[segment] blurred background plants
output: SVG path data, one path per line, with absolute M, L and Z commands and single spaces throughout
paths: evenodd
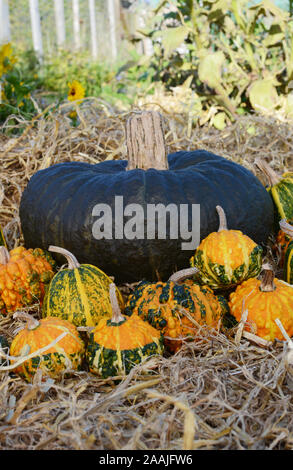
M 152 39 L 154 47 L 154 52 L 149 65 L 153 71 L 153 80 L 164 84 L 164 90 L 169 91 L 184 84 L 189 78 L 189 86 L 193 92 L 194 106 L 201 111 L 196 115 L 201 123 L 211 120 L 216 127 L 222 128 L 228 122 L 235 119 L 237 115 L 256 111 L 263 114 L 274 113 L 282 117 L 293 117 L 293 22 L 289 12 L 279 8 L 272 1 L 248 2 L 244 0 L 210 0 L 198 2 L 190 0 L 160 1 L 148 30 L 140 31 Z M 289 6 L 292 14 L 292 1 Z
M 77 80 L 85 90 L 85 97 L 94 97 L 106 101 L 119 110 L 125 110 L 134 105 L 151 105 L 172 113 L 187 113 L 192 125 L 209 123 L 221 130 L 240 115 L 253 113 L 272 114 L 281 119 L 293 119 L 293 0 L 288 2 L 287 10 L 280 8 L 271 0 L 254 1 L 236 0 L 165 0 L 148 5 L 148 14 L 143 26 L 136 28 L 133 34 L 126 35 L 127 48 L 123 47 L 115 62 L 104 59 L 93 60 L 87 48 L 76 52 L 69 47 L 53 52 L 52 41 L 47 33 L 48 50 L 41 65 L 34 52 L 29 49 L 30 44 L 16 43 L 14 52 L 4 58 L 9 66 L 1 75 L 2 99 L 0 109 L 0 118 L 2 122 L 13 114 L 23 115 L 27 118 L 52 103 L 61 104 L 68 96 L 68 83 Z M 142 54 L 138 46 L 146 38 L 153 48 L 150 55 Z M 51 18 L 52 12 L 47 1 L 43 4 L 44 14 Z M 13 24 L 16 29 L 20 27 L 12 10 Z M 18 5 L 26 9 L 26 3 L 22 0 Z

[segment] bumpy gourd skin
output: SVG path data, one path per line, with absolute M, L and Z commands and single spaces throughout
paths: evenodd
M 260 273 L 262 261 L 262 247 L 238 230 L 223 230 L 218 232 L 214 232 L 210 234 L 204 239 L 196 250 L 194 255 L 190 260 L 190 265 L 199 268 L 199 273 L 197 273 L 201 283 L 206 284 L 213 289 L 223 289 L 232 287 L 251 277 L 255 277 Z
M 46 292 L 42 312 L 42 317 L 53 316 L 68 320 L 76 326 L 93 326 L 97 325 L 100 319 L 104 317 L 111 318 L 111 312 L 109 294 L 109 286 L 112 281 L 108 276 L 95 266 L 83 264 L 77 268 L 60 270 L 53 278 Z M 124 305 L 122 296 L 117 288 L 117 293 L 121 309 Z
M 89 341 L 86 354 L 90 372 L 105 378 L 111 376 L 124 375 L 128 374 L 133 367 L 141 362 L 146 358 L 155 355 L 163 353 L 163 339 L 160 333 L 146 322 L 142 321 L 139 317 L 134 315 L 118 323 L 106 319 L 102 319 L 90 335 Z
M 187 281 L 183 284 L 177 284 L 169 280 L 167 283 L 157 283 L 141 282 L 129 298 L 125 310 L 125 314 L 130 315 L 138 315 L 157 329 L 162 332 L 165 338 L 165 345 L 173 352 L 177 351 L 182 346 L 182 337 L 195 337 L 197 328 L 196 323 L 203 325 L 209 325 L 210 327 L 217 328 L 224 312 L 221 303 L 216 297 L 208 286 L 201 286 Z
M 9 252 L 10 258 L 9 262 L 5 265 L 0 264 L 0 313 L 4 315 L 37 302 L 42 302 L 45 292 L 45 287 L 53 277 L 56 264 L 50 254 L 38 248 L 28 250 L 23 247 L 18 247 Z
M 85 348 L 84 344 L 79 335 L 76 327 L 66 320 L 49 317 L 39 321 L 39 325 L 34 329 L 25 328 L 18 333 L 11 343 L 10 352 L 10 356 L 20 356 L 29 354 L 48 345 L 64 332 L 68 333 L 52 347 L 39 356 L 30 359 L 13 370 L 17 374 L 27 381 L 31 381 L 38 368 L 41 368 L 44 374 L 53 378 L 58 378 L 64 370 L 68 367 L 75 370 L 79 370 L 84 356 Z M 11 361 L 12 365 L 15 362 Z
M 231 314 L 235 316 L 236 320 L 240 321 L 244 310 L 248 309 L 248 315 L 246 329 L 268 341 L 272 341 L 276 338 L 281 340 L 285 340 L 279 328 L 275 322 L 275 319 L 279 318 L 283 325 L 289 336 L 293 336 L 293 288 L 284 282 L 275 278 L 274 280 L 275 290 L 271 292 L 263 292 L 259 289 L 261 285 L 261 281 L 257 279 L 249 279 L 236 288 L 235 292 L 231 293 L 229 303 Z

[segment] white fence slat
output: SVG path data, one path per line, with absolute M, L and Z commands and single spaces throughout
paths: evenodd
M 90 24 L 91 38 L 92 56 L 95 60 L 96 59 L 98 55 L 97 38 L 96 22 L 95 5 L 95 1 L 93 0 L 89 0 L 89 4 Z
M 11 41 L 10 23 L 9 18 L 9 9 L 8 0 L 0 0 L 0 46 L 7 43 Z
M 72 0 L 73 19 L 73 23 L 74 41 L 75 49 L 77 50 L 79 49 L 81 45 L 80 40 L 80 23 L 79 4 L 79 0 Z
M 31 24 L 32 30 L 33 46 L 36 53 L 40 60 L 42 60 L 43 54 L 43 47 L 41 29 L 41 25 L 39 7 L 38 0 L 29 0 L 30 8 Z
M 55 18 L 56 29 L 57 37 L 57 43 L 58 47 L 63 47 L 66 39 L 65 25 L 64 8 L 64 4 L 63 0 L 54 0 Z
M 117 57 L 117 47 L 116 30 L 116 26 L 115 5 L 115 0 L 107 0 L 108 11 L 109 19 L 109 28 L 110 38 L 111 48 L 112 58 L 114 61 Z

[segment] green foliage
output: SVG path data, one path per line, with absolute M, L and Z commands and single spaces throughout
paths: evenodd
M 20 63 L 19 65 L 10 44 L 5 44 L 0 50 L 0 85 L 1 89 L 0 100 L 0 122 L 3 121 L 12 115 L 21 115 L 29 119 L 35 111 L 35 106 L 31 98 L 31 92 L 36 88 L 37 84 L 36 78 L 25 73 L 22 73 Z
M 56 50 L 53 7 L 43 0 L 40 0 L 43 24 L 50 24 L 44 61 L 42 67 L 32 50 L 27 50 L 29 45 L 18 40 L 17 61 L 9 70 L 4 62 L 5 75 L 0 69 L 2 88 L 2 102 L 0 106 L 0 123 L 12 114 L 21 115 L 28 119 L 51 103 L 60 104 L 68 99 L 68 83 L 77 80 L 85 90 L 85 97 L 95 97 L 106 101 L 110 104 L 121 109 L 127 109 L 134 104 L 155 103 L 171 112 L 187 112 L 190 126 L 196 121 L 201 125 L 209 122 L 218 129 L 222 129 L 239 115 L 255 112 L 266 114 L 273 114 L 293 120 L 293 20 L 290 13 L 277 7 L 275 3 L 269 0 L 258 1 L 232 0 L 162 0 L 154 10 L 150 22 L 144 30 L 139 30 L 136 36 L 128 41 L 126 51 L 116 64 L 105 61 L 92 61 L 87 35 L 83 39 L 84 49 L 78 52 L 70 50 Z M 146 57 L 135 49 L 138 38 L 147 37 L 151 39 L 154 51 L 152 57 Z M 65 3 L 66 29 L 72 33 L 71 10 Z M 12 14 L 12 31 L 21 31 L 22 25 L 19 16 Z M 19 7 L 27 21 L 28 11 L 27 2 L 20 0 Z M 88 14 L 87 2 L 81 2 L 81 16 Z M 100 30 L 99 42 L 107 37 Z M 98 2 L 100 12 L 104 10 L 103 2 Z M 288 7 L 292 15 L 293 0 Z M 26 29 L 31 28 L 25 20 Z M 16 2 L 11 0 L 12 7 Z
M 141 31 L 153 40 L 154 54 L 149 63 L 149 71 L 153 80 L 163 82 L 167 91 L 182 84 L 192 76 L 191 87 L 198 95 L 203 106 L 203 113 L 213 107 L 219 115 L 213 114 L 214 125 L 222 129 L 227 121 L 235 119 L 237 115 L 247 112 L 280 113 L 285 116 L 292 116 L 293 50 L 293 22 L 288 12 L 280 9 L 271 0 L 264 0 L 256 3 L 243 0 L 204 0 L 200 2 L 193 0 L 166 0 L 161 2 L 155 11 L 155 15 L 148 31 Z

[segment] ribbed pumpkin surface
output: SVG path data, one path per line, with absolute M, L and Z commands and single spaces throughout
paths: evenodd
M 86 355 L 91 372 L 100 376 L 105 377 L 128 374 L 132 367 L 141 362 L 146 358 L 153 355 L 162 354 L 163 350 L 163 344 L 162 337 L 159 331 L 158 331 L 135 315 L 134 315 L 118 323 L 106 319 L 102 319 L 90 335 Z
M 247 236 L 240 231 L 236 230 L 223 230 L 218 232 L 214 232 L 208 235 L 199 245 L 190 261 L 191 266 L 196 266 L 199 270 L 198 276 L 203 284 L 206 284 L 214 289 L 225 288 L 230 288 L 248 278 L 257 276 L 261 269 L 262 248 Z
M 57 343 L 42 354 L 26 361 L 13 371 L 26 380 L 30 381 L 36 372 L 37 368 L 41 368 L 45 374 L 53 378 L 57 378 L 68 366 L 72 369 L 79 369 L 84 355 L 84 344 L 79 335 L 76 327 L 69 322 L 64 320 L 50 317 L 39 321 L 39 326 L 31 330 L 26 327 L 18 333 L 11 343 L 10 352 L 10 356 L 21 356 L 29 354 L 48 345 L 64 332 L 69 333 Z
M 275 278 L 274 280 L 275 290 L 271 292 L 262 292 L 260 289 L 261 281 L 257 279 L 249 279 L 236 288 L 235 292 L 231 293 L 229 304 L 231 312 L 235 317 L 240 322 L 243 311 L 247 309 L 248 313 L 247 324 L 246 329 L 267 340 L 272 341 L 276 338 L 285 340 L 279 328 L 275 322 L 275 319 L 279 318 L 283 325 L 289 336 L 293 336 L 293 285 L 292 287 L 284 282 Z
M 83 264 L 79 268 L 62 270 L 55 275 L 50 284 L 47 290 L 44 302 L 42 314 L 43 317 L 54 316 L 68 320 L 77 326 L 95 326 L 101 318 L 105 317 L 110 318 L 112 313 L 109 295 L 109 286 L 112 281 L 108 276 L 95 266 Z M 117 290 L 118 297 L 121 307 L 123 307 L 123 300 L 119 291 Z
M 138 285 L 133 293 L 129 298 L 124 312 L 129 315 L 137 315 L 157 329 L 162 332 L 165 338 L 165 344 L 173 351 L 178 350 L 181 346 L 182 342 L 180 338 L 188 336 L 195 337 L 197 328 L 196 323 L 207 325 L 216 328 L 223 313 L 222 305 L 208 286 L 201 286 L 192 283 L 178 284 L 169 281 L 166 283 L 153 283 L 143 282 Z
M 19 247 L 9 251 L 10 259 L 7 264 L 0 264 L 0 313 L 5 315 L 7 313 L 38 302 L 42 303 L 45 292 L 45 285 L 49 283 L 54 274 L 53 270 L 56 264 L 49 254 L 38 248 L 26 250 L 24 247 Z

